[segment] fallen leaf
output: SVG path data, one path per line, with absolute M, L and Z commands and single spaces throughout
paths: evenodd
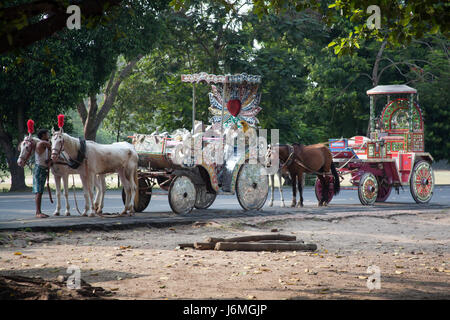
M 358 279 L 368 279 L 368 277 L 366 276 L 358 276 Z
M 14 255 L 22 255 L 22 253 L 20 252 L 15 252 Z
M 111 288 L 110 291 L 117 291 L 120 289 L 118 288 Z
M 398 274 L 402 274 L 405 272 L 398 270 L 396 270 L 395 273 Z

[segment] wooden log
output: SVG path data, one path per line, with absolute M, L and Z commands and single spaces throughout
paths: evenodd
M 271 240 L 296 241 L 296 236 L 285 235 L 279 234 L 266 234 L 264 235 L 259 235 L 245 236 L 229 238 L 218 238 L 210 237 L 206 239 L 206 242 L 218 243 L 219 242 L 248 242 L 252 241 Z
M 277 240 L 260 240 L 262 241 L 258 241 L 254 243 L 304 243 L 304 241 L 302 240 L 289 241 Z
M 314 251 L 318 248 L 316 244 L 292 243 L 268 243 L 246 242 L 218 242 L 215 246 L 215 250 L 230 251 L 236 250 L 239 251 Z
M 194 248 L 194 243 L 181 243 L 177 245 L 182 249 L 185 248 Z
M 215 243 L 205 242 L 195 242 L 194 244 L 194 248 L 198 250 L 214 250 L 215 247 Z

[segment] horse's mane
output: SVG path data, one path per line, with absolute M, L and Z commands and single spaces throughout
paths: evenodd
M 294 146 L 296 145 L 300 147 L 305 146 L 301 143 L 295 142 L 291 144 Z

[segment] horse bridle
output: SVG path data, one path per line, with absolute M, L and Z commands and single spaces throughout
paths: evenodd
M 51 156 L 52 158 L 55 154 L 55 158 L 59 158 L 64 150 L 64 137 L 63 139 L 62 134 L 58 134 L 58 138 L 56 139 L 60 139 L 62 140 L 59 151 L 55 152 L 56 148 L 52 147 L 52 151 Z
M 30 146 L 30 150 L 24 155 L 26 156 L 19 156 L 18 158 L 23 160 L 23 161 L 25 165 L 28 161 L 32 153 L 35 148 L 35 144 L 31 137 L 29 136 L 28 136 L 23 140 L 22 144 L 27 143 L 27 147 Z
M 57 139 L 61 139 L 62 140 L 61 145 L 59 151 L 55 152 L 56 148 L 52 148 L 52 158 L 55 154 L 55 157 L 61 157 L 66 162 L 56 162 L 59 164 L 63 164 L 68 166 L 72 168 L 73 169 L 77 169 L 83 162 L 86 158 L 86 140 L 83 138 L 79 138 L 80 144 L 80 148 L 78 151 L 77 157 L 76 159 L 72 159 L 69 154 L 68 156 L 64 155 L 64 145 L 65 141 L 61 133 L 59 133 Z
M 283 164 L 281 160 L 278 156 L 279 160 L 279 168 L 282 169 L 290 165 L 293 161 L 294 149 L 292 145 L 287 144 L 289 151 L 289 155 L 287 160 L 286 160 Z M 269 159 L 271 159 L 272 151 L 272 146 L 270 146 L 266 154 L 266 158 Z M 266 166 L 270 166 L 269 161 L 269 160 L 266 161 Z

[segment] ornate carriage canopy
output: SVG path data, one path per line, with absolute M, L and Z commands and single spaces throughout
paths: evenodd
M 249 75 L 244 73 L 232 75 L 216 75 L 204 73 L 181 75 L 182 82 L 187 82 L 196 83 L 205 82 L 211 85 L 211 91 L 209 94 L 210 106 L 209 110 L 211 114 L 210 122 L 215 126 L 222 125 L 225 127 L 236 125 L 240 127 L 240 121 L 243 120 L 251 126 L 256 127 L 259 122 L 256 116 L 261 110 L 260 105 L 261 94 L 258 91 L 261 80 L 261 76 L 255 75 Z

